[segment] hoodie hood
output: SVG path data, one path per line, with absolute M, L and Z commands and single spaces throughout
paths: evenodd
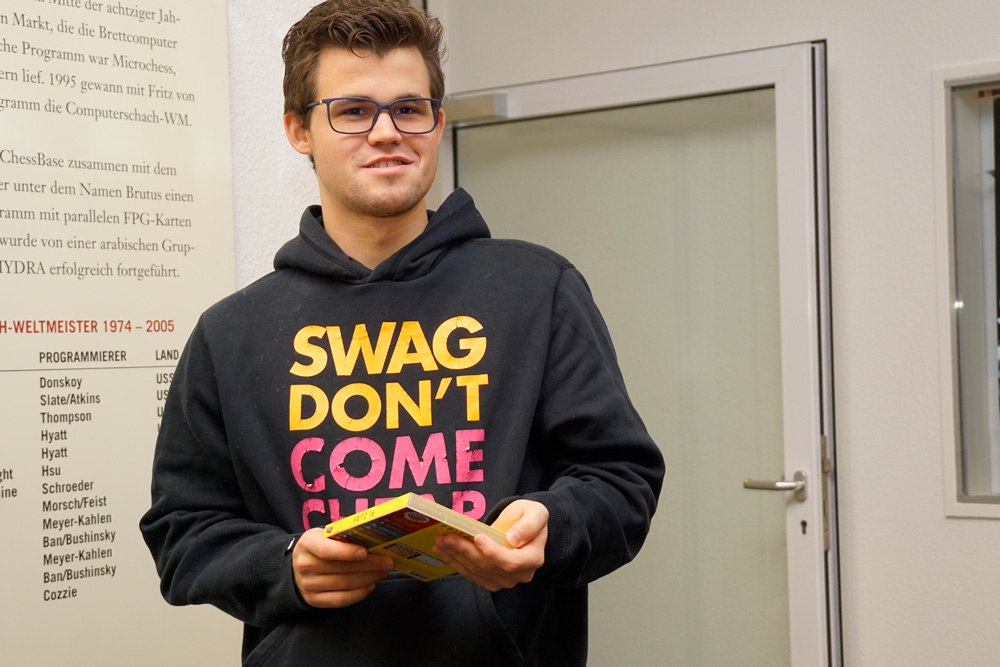
M 485 221 L 476 209 L 472 197 L 460 187 L 448 197 L 437 211 L 428 211 L 428 226 L 418 237 L 371 270 L 348 257 L 326 232 L 323 224 L 321 206 L 314 205 L 307 208 L 301 218 L 299 235 L 285 244 L 277 253 L 274 260 L 274 269 L 295 268 L 334 278 L 345 283 L 367 283 L 387 280 L 392 281 L 410 280 L 425 275 L 450 248 L 467 240 L 478 238 L 489 238 L 490 233 Z

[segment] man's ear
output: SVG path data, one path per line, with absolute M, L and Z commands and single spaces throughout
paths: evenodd
M 438 137 L 437 141 L 439 145 L 442 140 L 446 123 L 445 114 L 443 108 L 439 108 L 438 113 L 438 125 L 436 130 Z
M 297 114 L 290 111 L 284 114 L 283 119 L 286 136 L 290 144 L 297 152 L 307 155 L 312 155 L 311 138 L 308 128 L 305 127 Z

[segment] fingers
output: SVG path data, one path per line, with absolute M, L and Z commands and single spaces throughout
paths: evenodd
M 322 529 L 314 528 L 304 532 L 296 545 L 294 552 L 296 554 L 302 553 L 324 561 L 363 561 L 368 553 L 363 547 L 345 542 L 324 537 Z
M 358 573 L 340 574 L 303 578 L 299 590 L 302 597 L 309 605 L 321 608 L 338 608 L 357 603 L 365 598 L 373 592 L 378 581 L 384 578 L 389 573 L 382 571 L 368 571 Z
M 392 559 L 386 556 L 369 554 L 361 547 L 324 537 L 321 529 L 313 529 L 303 534 L 292 553 L 292 566 L 294 582 L 301 596 L 308 604 L 318 607 L 341 607 L 356 603 L 368 596 L 378 581 L 384 578 L 393 567 Z
M 327 609 L 342 608 L 355 604 L 363 600 L 374 591 L 375 587 L 374 582 L 368 586 L 360 588 L 343 591 L 321 591 L 311 595 L 303 593 L 303 599 L 312 607 Z
M 435 545 L 434 551 L 447 562 L 462 576 L 493 592 L 507 587 L 506 577 L 502 577 L 492 570 L 494 561 L 485 558 L 472 541 L 462 538 L 450 536 L 439 540 Z
M 507 542 L 513 549 L 504 548 L 485 535 L 479 535 L 470 540 L 451 535 L 440 538 L 435 546 L 435 552 L 466 578 L 492 591 L 531 581 L 535 572 L 544 562 L 544 552 L 548 530 L 548 511 L 542 504 L 533 501 L 519 500 L 504 510 L 493 525 L 500 529 L 507 528 Z
M 454 536 L 449 536 L 441 540 L 435 547 L 435 551 L 464 577 L 491 591 L 495 591 L 531 581 L 535 572 L 544 561 L 544 546 L 540 544 L 526 546 L 520 549 L 514 550 L 501 547 L 484 535 L 480 535 L 473 541 Z
M 296 561 L 306 568 L 312 568 L 320 572 L 355 572 L 376 569 L 392 570 L 393 560 L 387 556 L 369 553 L 361 546 L 324 537 L 321 529 L 315 527 L 302 535 L 293 552 L 293 568 Z

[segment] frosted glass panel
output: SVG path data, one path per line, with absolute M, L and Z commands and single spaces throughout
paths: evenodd
M 778 479 L 783 469 L 775 119 L 773 89 L 762 90 L 461 129 L 455 134 L 459 184 L 472 194 L 496 237 L 513 237 L 541 243 L 567 256 L 586 276 L 612 332 L 631 396 L 665 455 L 668 473 L 650 539 L 635 563 L 591 586 L 591 665 L 789 666 L 785 494 L 747 491 L 741 487 L 744 478 Z

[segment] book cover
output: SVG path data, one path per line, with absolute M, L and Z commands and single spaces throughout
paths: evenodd
M 456 534 L 471 540 L 476 534 L 485 534 L 500 545 L 509 548 L 504 533 L 417 494 L 409 493 L 327 525 L 324 530 L 325 537 L 360 545 L 372 553 L 387 555 L 393 558 L 397 570 L 420 581 L 430 581 L 455 573 L 454 569 L 435 555 L 433 548 L 436 538 L 443 533 Z

